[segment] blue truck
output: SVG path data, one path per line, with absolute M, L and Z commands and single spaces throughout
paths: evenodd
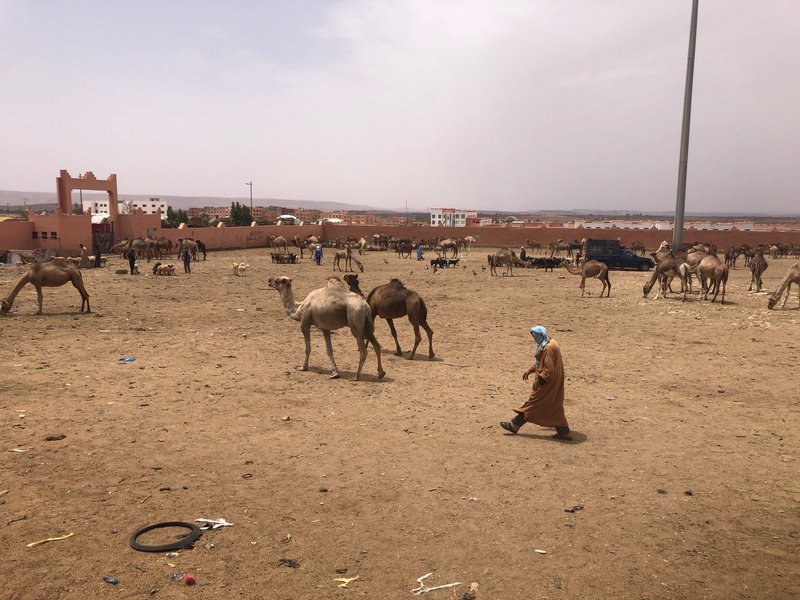
M 586 260 L 594 260 L 606 264 L 609 269 L 632 269 L 644 271 L 648 271 L 656 265 L 650 257 L 642 257 L 623 247 L 619 240 L 615 239 L 587 239 L 585 244 Z

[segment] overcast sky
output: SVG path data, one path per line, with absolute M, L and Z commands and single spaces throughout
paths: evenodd
M 59 169 L 118 175 L 121 194 L 248 196 L 246 181 L 254 181 L 254 196 L 350 202 L 388 208 L 446 206 L 517 211 L 556 208 L 672 210 L 675 201 L 691 0 L 494 0 L 186 1 L 60 1 L 0 0 L 0 190 L 53 191 Z M 796 0 L 700 0 L 687 198 L 687 211 L 800 211 L 800 3 Z

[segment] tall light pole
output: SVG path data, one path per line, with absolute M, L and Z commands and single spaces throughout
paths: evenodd
M 699 0 L 693 0 L 687 66 L 683 116 L 681 140 L 679 170 L 677 197 L 673 230 L 673 249 L 680 249 L 683 243 L 683 238 L 687 168 L 692 95 L 693 76 L 696 40 L 698 5 Z
M 253 184 L 251 180 L 250 182 L 246 182 L 245 185 L 249 186 L 250 190 L 250 205 L 251 217 L 252 219 L 253 211 Z

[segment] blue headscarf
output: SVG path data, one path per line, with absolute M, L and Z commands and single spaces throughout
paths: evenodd
M 537 347 L 535 355 L 535 363 L 537 367 L 539 363 L 539 355 L 549 341 L 548 334 L 546 328 L 540 325 L 538 325 L 531 328 L 530 332 L 537 344 Z

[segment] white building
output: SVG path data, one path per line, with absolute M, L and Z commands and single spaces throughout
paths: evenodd
M 168 204 L 160 200 L 160 198 L 151 198 L 148 200 L 124 200 L 119 203 L 119 212 L 122 214 L 129 214 L 139 209 L 146 214 L 155 214 L 160 209 L 163 218 L 166 218 Z M 91 212 L 92 214 L 101 213 L 109 213 L 109 202 L 107 197 L 104 196 L 99 199 L 85 199 L 81 202 L 84 213 Z
M 477 218 L 477 211 L 464 209 L 452 208 L 431 208 L 430 211 L 431 226 L 456 227 L 466 227 L 468 218 Z

